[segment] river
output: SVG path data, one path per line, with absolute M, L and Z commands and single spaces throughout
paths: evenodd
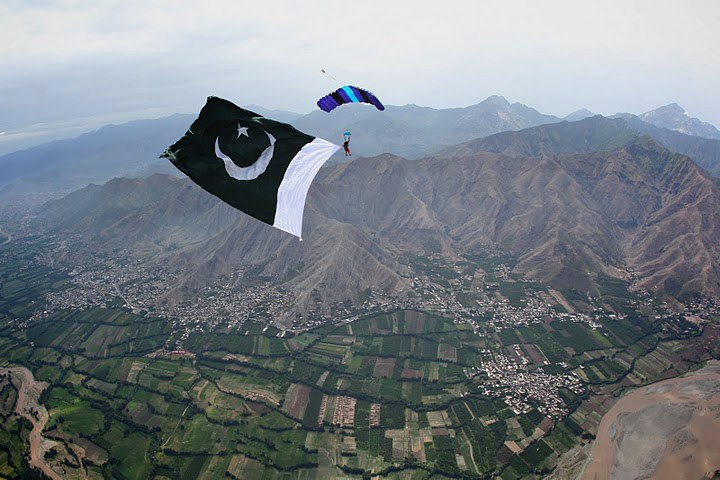
M 634 390 L 622 397 L 602 419 L 582 478 L 588 480 L 651 478 L 658 479 L 702 478 L 720 468 L 720 362 L 712 361 L 704 368 L 689 375 L 663 381 Z

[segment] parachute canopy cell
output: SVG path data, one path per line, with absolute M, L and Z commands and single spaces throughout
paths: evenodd
M 366 103 L 374 105 L 379 110 L 385 110 L 384 106 L 376 96 L 367 90 L 353 86 L 344 86 L 319 99 L 317 104 L 321 110 L 329 112 L 341 105 L 348 103 Z

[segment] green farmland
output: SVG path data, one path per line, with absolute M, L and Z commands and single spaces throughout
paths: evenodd
M 119 308 L 66 309 L 35 316 L 42 294 L 63 289 L 67 277 L 40 266 L 20 268 L 32 253 L 32 244 L 25 250 L 7 250 L 0 267 L 0 364 L 26 366 L 37 380 L 48 383 L 39 399 L 49 415 L 42 434 L 54 443 L 45 456 L 47 463 L 66 478 L 163 479 L 227 478 L 306 479 L 382 477 L 404 479 L 441 478 L 537 478 L 554 469 L 561 455 L 593 434 L 602 415 L 623 390 L 684 373 L 717 353 L 719 332 L 714 324 L 699 328 L 680 318 L 663 323 L 634 312 L 606 319 L 601 327 L 555 314 L 535 323 L 476 333 L 467 325 L 428 312 L 412 310 L 381 313 L 292 335 L 253 321 L 222 333 L 194 331 L 183 341 L 183 351 L 168 352 L 165 347 L 179 338 L 169 321 Z M 0 477 L 31 479 L 27 462 L 29 423 L 13 413 L 18 387 L 6 377 L 0 383 Z M 563 414 L 554 413 L 538 399 L 516 395 L 523 405 L 508 400 L 509 387 L 490 375 L 488 365 L 506 361 L 539 378 L 577 378 L 581 389 L 555 388 Z M 513 307 L 527 305 L 525 295 L 534 285 L 514 281 L 500 284 L 499 294 L 508 296 Z M 608 292 L 625 308 L 635 299 L 623 294 L 622 284 L 607 283 Z M 567 295 L 569 301 L 580 303 L 584 297 Z

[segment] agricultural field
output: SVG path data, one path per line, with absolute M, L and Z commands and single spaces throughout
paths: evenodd
M 263 345 L 287 345 L 293 340 L 260 333 L 236 336 L 247 339 L 234 345 L 217 341 L 217 335 L 199 336 L 187 345 L 194 357 L 152 354 L 161 348 L 162 322 L 116 310 L 97 309 L 51 316 L 18 334 L 0 337 L 0 355 L 31 368 L 37 377 L 51 383 L 43 396 L 50 416 L 45 430 L 68 451 L 81 446 L 95 461 L 92 468 L 114 478 L 222 478 L 227 475 L 243 479 L 246 471 L 277 479 L 294 470 L 309 479 L 328 474 L 355 476 L 374 473 L 401 476 L 405 468 L 425 476 L 434 472 L 479 477 L 494 472 L 512 476 L 542 470 L 567 449 L 593 420 L 573 416 L 569 428 L 532 409 L 529 413 L 514 413 L 503 400 L 472 393 L 480 380 L 466 375 L 466 370 L 480 364 L 484 354 L 474 346 L 466 329 L 458 328 L 450 320 L 420 312 L 396 312 L 338 326 L 314 337 L 306 346 L 276 359 Z M 520 351 L 539 366 L 569 345 L 579 353 L 607 349 L 610 341 L 572 323 L 558 321 L 551 324 L 558 334 L 552 335 L 540 325 L 501 335 L 503 341 L 522 341 Z M 669 367 L 654 350 L 635 362 L 634 375 L 649 376 Z M 602 357 L 585 369 L 605 378 L 620 374 L 622 360 Z M 147 459 L 151 468 L 137 464 L 137 458 Z M 632 351 L 645 351 L 638 342 Z M 568 360 L 566 352 L 558 358 Z
M 170 322 L 149 313 L 137 314 L 116 305 L 35 314 L 41 293 L 62 289 L 67 278 L 41 266 L 25 267 L 34 247 L 31 241 L 24 250 L 11 251 L 0 264 L 0 364 L 27 366 L 36 380 L 48 383 L 39 398 L 48 414 L 43 435 L 53 445 L 44 458 L 52 468 L 72 478 L 165 479 L 224 478 L 305 479 L 382 477 L 404 479 L 441 478 L 538 478 L 552 470 L 563 453 L 592 437 L 604 413 L 624 390 L 684 373 L 719 353 L 720 328 L 715 324 L 699 325 L 678 316 L 661 321 L 631 309 L 637 299 L 619 282 L 603 281 L 609 308 L 602 319 L 570 316 L 569 310 L 598 309 L 592 299 L 578 292 L 562 292 L 569 309 L 560 308 L 533 321 L 485 330 L 426 311 L 406 310 L 370 314 L 349 323 L 329 324 L 293 335 L 253 320 L 224 331 L 193 330 L 183 341 L 182 352 L 165 348 L 178 338 Z M 14 478 L 27 474 L 28 422 L 13 413 L 19 390 L 8 378 L 0 378 L 0 477 Z M 479 257 L 489 281 L 497 282 L 497 293 L 513 309 L 531 308 L 539 297 L 554 305 L 551 294 L 508 273 L 503 259 Z M 425 269 L 442 268 L 448 280 L 459 281 L 455 267 L 412 258 Z
M 88 460 L 87 473 L 114 478 L 245 478 L 251 471 L 266 478 L 280 478 L 289 472 L 298 472 L 305 478 L 325 478 L 326 474 L 352 477 L 378 473 L 405 478 L 404 470 L 422 478 L 436 472 L 474 477 L 501 470 L 504 464 L 495 458 L 509 438 L 521 446 L 533 443 L 534 426 L 546 417 L 539 414 L 515 432 L 509 426 L 516 417 L 500 399 L 488 399 L 469 392 L 476 383 L 463 370 L 479 364 L 481 352 L 469 342 L 468 330 L 459 328 L 447 319 L 415 311 L 381 315 L 328 329 L 300 348 L 288 346 L 292 340 L 261 332 L 228 334 L 228 338 L 245 339 L 234 344 L 213 334 L 198 335 L 185 345 L 192 356 L 162 354 L 162 336 L 167 333 L 164 322 L 147 317 L 135 317 L 123 310 L 92 309 L 52 315 L 18 333 L 5 333 L 0 339 L 0 358 L 29 367 L 37 377 L 49 383 L 42 397 L 49 416 L 45 434 L 58 444 L 49 458 L 68 459 L 73 451 L 82 448 Z M 273 349 L 286 353 L 276 358 Z M 13 450 L 7 446 L 8 463 Z M 497 409 L 507 412 L 498 419 Z

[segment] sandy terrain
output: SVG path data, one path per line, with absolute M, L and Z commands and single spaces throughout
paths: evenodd
M 703 369 L 688 376 L 668 380 L 635 390 L 621 398 L 603 418 L 582 478 L 589 480 L 654 478 L 659 479 L 700 479 L 720 468 L 720 362 L 711 362 Z

